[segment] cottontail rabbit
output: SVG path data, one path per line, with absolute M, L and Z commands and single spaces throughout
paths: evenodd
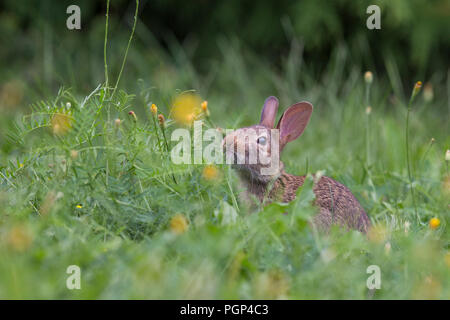
M 308 102 L 300 102 L 293 105 L 286 110 L 281 117 L 275 131 L 273 128 L 278 108 L 278 100 L 274 97 L 268 97 L 264 103 L 260 123 L 256 125 L 239 129 L 225 136 L 223 143 L 227 156 L 235 165 L 246 187 L 246 192 L 262 202 L 273 201 L 290 202 L 295 198 L 297 189 L 304 184 L 305 176 L 297 176 L 286 173 L 283 164 L 278 157 L 287 143 L 296 139 L 303 133 L 310 119 L 314 107 Z M 366 233 L 370 225 L 370 221 L 366 213 L 358 201 L 348 188 L 336 181 L 323 175 L 315 184 L 313 190 L 316 196 L 315 205 L 319 208 L 318 213 L 314 218 L 313 224 L 322 230 L 328 230 L 332 224 L 336 224 Z M 256 161 L 251 161 L 252 154 L 256 151 L 257 155 Z M 265 168 L 265 174 L 261 173 Z

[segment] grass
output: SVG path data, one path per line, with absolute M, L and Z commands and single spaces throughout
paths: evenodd
M 274 68 L 233 40 L 219 40 L 223 55 L 206 74 L 197 72 L 183 46 L 172 43 L 172 56 L 163 58 L 160 67 L 145 61 L 145 54 L 130 47 L 129 69 L 150 70 L 148 75 L 131 81 L 122 65 L 126 82 L 123 88 L 101 85 L 84 94 L 63 88 L 54 96 L 33 104 L 22 117 L 5 118 L 2 123 L 0 162 L 0 298 L 120 299 L 137 298 L 201 299 L 208 298 L 367 299 L 367 267 L 377 264 L 381 270 L 381 289 L 376 291 L 373 299 L 450 298 L 448 215 L 449 178 L 444 155 L 449 145 L 446 85 L 442 80 L 435 82 L 435 98 L 430 101 L 418 95 L 409 115 L 409 148 L 405 149 L 405 123 L 408 107 L 398 92 L 391 96 L 392 88 L 402 88 L 393 60 L 387 61 L 388 77 L 375 77 L 370 89 L 371 114 L 366 113 L 368 95 L 361 68 L 350 63 L 345 47 L 338 48 L 320 78 L 299 59 L 298 44 L 293 38 L 293 48 L 279 68 Z M 170 112 L 172 99 L 181 91 L 193 89 L 207 101 L 212 121 L 204 124 L 230 128 L 255 124 L 266 95 L 278 95 L 283 109 L 298 100 L 310 100 L 315 107 L 311 122 L 302 137 L 284 150 L 283 158 L 288 172 L 298 174 L 322 170 L 351 189 L 367 211 L 374 226 L 370 236 L 334 229 L 327 235 L 316 234 L 307 224 L 314 211 L 310 204 L 314 198 L 311 181 L 303 187 L 296 201 L 288 205 L 274 203 L 251 215 L 239 201 L 240 186 L 234 173 L 226 166 L 216 166 L 217 175 L 205 174 L 205 165 L 174 165 L 169 159 L 161 129 L 150 111 L 150 104 L 155 103 L 166 120 L 166 138 L 176 126 Z M 77 264 L 81 269 L 81 290 L 68 290 L 66 268 Z M 434 217 L 440 218 L 440 226 L 432 230 L 427 222 Z M 129 111 L 135 111 L 137 121 L 128 115 Z M 146 34 L 137 24 L 136 34 Z M 413 174 L 408 175 L 407 157 Z M 412 86 L 416 80 L 403 80 Z

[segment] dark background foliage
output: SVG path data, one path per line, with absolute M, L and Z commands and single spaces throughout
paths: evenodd
M 351 1 L 347 0 L 328 1 L 318 0 L 289 1 L 285 0 L 273 1 L 268 0 L 252 1 L 212 1 L 202 0 L 186 1 L 160 0 L 144 1 L 140 4 L 140 25 L 136 42 L 151 51 L 152 42 L 169 52 L 174 40 L 188 48 L 188 53 L 198 71 L 205 73 L 220 55 L 219 42 L 223 39 L 233 39 L 275 67 L 281 64 L 280 57 L 289 52 L 293 38 L 299 40 L 307 66 L 318 74 L 323 71 L 336 47 L 344 43 L 348 48 L 352 63 L 384 74 L 384 62 L 387 57 L 395 57 L 400 72 L 405 80 L 414 77 L 425 79 L 437 71 L 447 72 L 450 49 L 450 2 L 443 0 Z M 102 73 L 102 46 L 106 1 L 24 1 L 4 0 L 0 5 L 0 43 L 0 60 L 9 62 L 0 75 L 0 80 L 20 74 L 27 80 L 57 81 L 58 77 L 67 78 L 76 61 L 86 61 L 86 67 Z M 135 2 L 126 0 L 111 1 L 111 43 L 118 46 L 111 51 L 112 58 L 119 58 L 123 52 L 122 44 L 129 31 L 123 27 L 131 24 Z M 68 15 L 64 12 L 69 4 L 79 4 L 82 12 L 82 30 L 77 32 L 67 30 L 64 23 Z M 369 31 L 366 27 L 366 7 L 371 4 L 378 4 L 382 10 L 381 29 Z M 55 59 L 68 68 L 53 70 Z M 64 59 L 57 54 L 58 50 L 66 51 Z M 90 77 L 82 79 L 85 83 L 94 80 Z

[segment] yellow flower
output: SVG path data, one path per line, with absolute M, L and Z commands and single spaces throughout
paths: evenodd
M 209 114 L 208 103 L 206 100 L 201 103 L 201 107 L 203 111 L 207 118 L 208 116 L 209 118 L 210 112 Z
M 76 206 L 77 209 L 81 209 L 84 207 L 80 204 L 79 204 L 77 205 Z
M 152 104 L 151 107 L 151 111 L 153 115 L 156 115 L 158 110 L 157 106 L 154 104 Z
M 182 93 L 176 97 L 172 105 L 171 114 L 172 112 L 173 117 L 176 122 L 181 124 L 190 126 L 197 116 L 203 111 L 201 106 L 202 102 L 199 96 L 193 93 Z
M 440 220 L 439 219 L 435 217 L 435 218 L 430 219 L 429 224 L 430 228 L 433 229 L 433 230 L 438 228 L 440 224 Z
M 24 166 L 23 162 L 22 164 L 21 162 L 19 165 L 19 168 L 23 168 Z
M 55 135 L 63 135 L 65 134 L 71 129 L 72 125 L 72 119 L 70 115 L 69 114 L 61 113 L 55 113 L 52 118 L 51 121 L 51 126 L 52 130 Z
M 365 71 L 364 77 L 365 81 L 367 84 L 371 84 L 373 80 L 373 76 L 372 72 L 368 71 L 366 73 Z
M 181 234 L 185 232 L 188 228 L 188 222 L 184 215 L 180 214 L 176 214 L 171 220 L 170 223 L 170 228 L 173 233 L 177 234 Z
M 219 175 L 219 171 L 218 170 L 215 166 L 211 165 L 208 165 L 204 167 L 203 172 L 203 178 L 206 180 L 210 181 L 218 179 Z
M 421 81 L 417 81 L 414 88 L 416 90 L 420 90 L 420 89 L 422 86 L 422 82 Z
M 422 82 L 421 81 L 417 81 L 415 84 L 412 94 L 412 98 L 413 100 L 415 96 L 419 93 L 422 86 Z

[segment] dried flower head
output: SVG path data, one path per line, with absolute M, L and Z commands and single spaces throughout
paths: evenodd
M 116 128 L 118 128 L 119 127 L 121 123 L 121 119 L 117 118 L 118 119 L 115 119 L 114 123 Z
M 163 115 L 161 114 L 158 115 L 158 120 L 161 127 L 164 127 L 165 125 L 165 119 Z

